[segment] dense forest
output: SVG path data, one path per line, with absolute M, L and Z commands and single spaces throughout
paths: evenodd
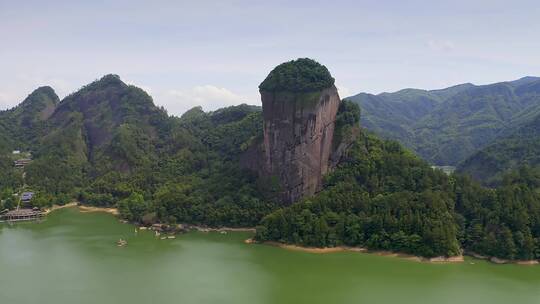
M 313 197 L 287 208 L 279 210 L 265 217 L 257 230 L 257 239 L 262 241 L 271 240 L 320 247 L 344 245 L 353 246 L 363 246 L 372 249 L 390 250 L 428 256 L 450 256 L 459 254 L 459 245 L 456 238 L 457 232 L 453 217 L 454 203 L 451 184 L 443 171 L 433 170 L 424 162 L 405 150 L 396 142 L 379 140 L 373 135 L 363 133 L 348 152 L 346 160 L 333 172 L 327 176 L 325 190 Z
M 517 169 L 521 166 L 527 165 L 533 167 L 540 166 L 540 113 L 528 123 L 518 128 L 509 135 L 499 138 L 485 148 L 475 153 L 463 162 L 459 164 L 458 171 L 471 176 L 489 186 L 495 186 L 500 185 L 506 174 Z
M 497 189 L 485 188 L 465 176 L 455 175 L 449 176 L 437 170 L 395 141 L 380 139 L 365 129 L 358 129 L 360 110 L 356 103 L 344 100 L 340 106 L 336 119 L 335 147 L 342 139 L 356 137 L 335 170 L 325 176 L 324 189 L 317 194 L 285 208 L 276 198 L 276 184 L 255 174 L 239 165 L 241 156 L 253 143 L 261 141 L 263 120 L 260 107 L 241 105 L 205 113 L 200 107 L 193 108 L 180 117 L 169 116 L 165 110 L 154 105 L 152 98 L 141 89 L 125 84 L 115 75 L 107 75 L 58 102 L 52 89 L 39 89 L 18 107 L 0 113 L 0 138 L 6 138 L 0 156 L 0 209 L 13 209 L 17 202 L 13 194 L 23 189 L 36 191 L 32 206 L 44 207 L 76 200 L 84 204 L 118 208 L 123 219 L 140 223 L 188 223 L 212 226 L 257 227 L 256 238 L 261 241 L 271 240 L 308 246 L 328 247 L 345 245 L 403 252 L 429 257 L 458 255 L 463 250 L 509 259 L 538 259 L 540 253 L 540 172 L 528 166 L 508 172 Z M 23 169 L 14 169 L 11 151 L 17 149 L 32 151 L 33 161 Z M 301 91 L 305 79 L 312 79 L 318 89 L 332 76 L 317 66 L 315 75 L 307 75 L 293 87 Z M 296 72 L 287 70 L 267 79 L 275 79 L 263 85 L 279 86 L 293 74 L 311 70 L 300 66 Z
M 385 138 L 397 140 L 434 165 L 447 165 L 456 166 L 478 151 L 488 146 L 498 139 L 508 136 L 524 125 L 530 124 L 540 113 L 540 77 L 525 77 L 518 80 L 478 86 L 469 83 L 438 90 L 405 89 L 394 93 L 384 93 L 376 95 L 363 93 L 347 98 L 359 104 L 363 111 L 361 125 Z
M 485 188 L 465 176 L 456 175 L 448 176 L 441 171 L 432 169 L 423 161 L 414 156 L 395 142 L 381 140 L 367 133 L 363 133 L 361 138 L 349 152 L 347 160 L 326 178 L 325 190 L 313 197 L 287 208 L 280 209 L 265 217 L 257 228 L 256 240 L 265 241 L 269 240 L 318 247 L 332 247 L 342 245 L 364 247 L 373 250 L 390 250 L 429 257 L 436 256 L 452 256 L 460 253 L 460 248 L 479 254 L 507 259 L 540 259 L 540 170 L 523 167 L 506 175 L 502 186 L 496 190 Z

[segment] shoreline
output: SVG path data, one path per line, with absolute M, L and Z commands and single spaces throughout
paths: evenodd
M 257 229 L 248 227 L 244 228 L 224 227 L 214 228 L 195 225 L 183 224 L 179 224 L 181 225 L 192 231 L 205 232 L 250 232 L 255 233 Z
M 78 206 L 78 202 L 71 202 L 64 205 L 54 205 L 49 208 L 47 208 L 43 211 L 44 215 L 47 215 L 57 210 L 67 208 L 76 207 Z
M 274 241 L 258 242 L 252 238 L 244 239 L 244 244 L 257 244 L 278 247 L 287 250 L 304 252 L 316 254 L 324 254 L 340 252 L 353 252 L 369 254 L 386 257 L 394 257 L 411 261 L 436 264 L 461 263 L 465 262 L 464 256 L 468 256 L 478 260 L 483 260 L 498 265 L 510 264 L 528 266 L 540 265 L 540 260 L 511 260 L 488 256 L 469 251 L 464 251 L 462 255 L 446 257 L 447 256 L 441 256 L 429 258 L 403 253 L 384 251 L 370 250 L 363 247 L 342 246 L 332 247 L 308 247 L 282 243 Z M 117 208 L 105 207 L 99 207 L 82 205 L 78 202 L 71 202 L 64 205 L 54 205 L 49 208 L 44 209 L 43 214 L 47 215 L 57 210 L 68 208 L 77 207 L 81 213 L 88 213 L 101 212 L 108 213 L 115 216 L 119 216 L 119 211 Z M 215 228 L 197 225 L 185 224 L 178 224 L 177 227 L 187 230 L 186 232 L 248 232 L 255 233 L 257 229 L 248 227 L 241 228 L 229 227 L 223 227 Z M 137 230 L 152 229 L 152 227 L 135 225 Z M 128 222 L 120 220 L 123 224 Z
M 117 208 L 107 207 L 99 207 L 82 205 L 78 205 L 78 208 L 80 212 L 84 213 L 103 212 L 111 214 L 117 216 L 119 215 L 119 212 Z
M 465 251 L 462 255 L 449 257 L 441 256 L 429 258 L 402 253 L 387 251 L 382 251 L 370 250 L 366 248 L 360 247 L 343 246 L 319 248 L 320 247 L 307 247 L 270 241 L 260 243 L 255 241 L 252 237 L 243 241 L 246 244 L 256 244 L 267 245 L 293 251 L 298 251 L 317 254 L 323 254 L 339 252 L 355 252 L 387 257 L 393 257 L 418 262 L 437 264 L 460 263 L 466 262 L 464 258 L 466 255 L 475 259 L 482 260 L 495 264 L 501 265 L 505 264 L 512 265 L 532 266 L 540 264 L 540 260 L 512 260 L 502 259 L 495 257 L 484 256 L 473 252 L 469 252 Z
M 119 215 L 119 212 L 117 208 L 103 207 L 99 207 L 82 205 L 78 202 L 74 201 L 75 202 L 71 202 L 64 205 L 53 205 L 52 207 L 44 209 L 43 214 L 47 215 L 57 210 L 68 208 L 77 207 L 79 211 L 83 213 L 98 212 L 103 212 L 108 213 L 114 215 Z
M 498 265 L 507 264 L 514 264 L 527 266 L 536 265 L 540 264 L 540 261 L 536 260 L 512 260 L 504 259 L 482 255 L 474 252 L 469 251 L 467 252 L 466 250 L 465 254 L 472 257 L 477 259 L 482 260 L 488 261 L 494 264 L 500 264 Z
M 425 263 L 438 264 L 461 263 L 465 262 L 465 256 L 468 256 L 477 259 L 486 261 L 495 264 L 510 264 L 526 266 L 531 266 L 540 264 L 540 261 L 536 260 L 509 260 L 492 257 L 483 256 L 475 253 L 466 252 L 462 255 L 449 257 L 441 256 L 429 258 L 402 253 L 387 251 L 381 251 L 371 250 L 361 247 L 342 246 L 321 248 L 319 247 L 307 247 L 270 241 L 260 243 L 250 238 L 244 240 L 244 244 L 256 244 L 267 245 L 281 248 L 287 250 L 304 252 L 316 254 L 324 254 L 340 252 L 355 252 L 387 257 L 394 257 L 406 260 Z
M 400 258 L 401 259 L 418 262 L 438 264 L 453 263 L 464 263 L 464 255 L 446 257 L 442 256 L 430 258 L 421 257 L 409 254 L 386 251 L 380 251 L 370 250 L 366 248 L 360 247 L 342 246 L 321 248 L 315 247 L 307 247 L 270 241 L 259 243 L 250 238 L 243 242 L 247 244 L 257 244 L 268 245 L 292 251 L 298 251 L 317 254 L 323 254 L 341 252 L 354 252 L 367 254 L 371 254 L 379 256 Z

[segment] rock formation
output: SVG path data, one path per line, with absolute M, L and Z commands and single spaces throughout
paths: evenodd
M 306 196 L 312 195 L 321 189 L 323 175 L 329 171 L 333 144 L 334 126 L 338 109 L 341 102 L 333 79 L 327 69 L 323 66 L 310 59 L 300 59 L 285 63 L 275 68 L 260 86 L 263 109 L 264 127 L 264 136 L 263 143 L 259 145 L 255 154 L 251 156 L 252 161 L 250 166 L 258 171 L 260 175 L 274 179 L 279 183 L 279 197 L 285 203 L 292 203 Z M 254 162 L 253 157 L 259 158 Z

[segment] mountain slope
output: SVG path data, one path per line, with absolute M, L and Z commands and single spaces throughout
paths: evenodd
M 459 172 L 468 174 L 477 180 L 481 180 L 485 183 L 491 185 L 500 183 L 503 175 L 524 165 L 535 166 L 540 166 L 540 114 L 535 119 L 520 127 L 510 135 L 500 138 L 485 148 L 475 153 L 460 164 L 458 168 Z
M 55 192 L 67 192 L 70 188 L 82 186 L 85 178 L 102 175 L 110 171 L 129 172 L 136 168 L 150 165 L 156 158 L 157 150 L 169 128 L 167 114 L 153 104 L 151 97 L 139 88 L 126 85 L 116 75 L 107 75 L 62 100 L 47 121 L 45 134 L 36 147 L 33 162 L 27 169 L 29 183 L 49 189 Z
M 416 152 L 431 163 L 439 165 L 455 165 L 497 138 L 526 123 L 532 119 L 531 113 L 540 113 L 540 78 L 526 77 L 515 81 L 479 86 L 464 84 L 445 89 L 428 91 L 411 89 L 377 95 L 361 94 L 347 98 L 361 105 L 364 117 L 361 123 L 371 130 L 384 137 L 398 140 Z
M 448 256 L 460 254 L 462 249 L 507 259 L 540 259 L 540 171 L 525 167 L 505 177 L 501 187 L 495 190 L 484 188 L 465 177 L 457 175 L 448 176 L 439 170 L 434 170 L 425 162 L 394 141 L 382 140 L 364 130 L 359 130 L 359 108 L 348 101 L 341 102 L 336 117 L 337 137 L 348 142 L 334 170 L 325 176 L 322 190 L 287 207 L 275 200 L 280 184 L 274 177 L 262 178 L 240 167 L 240 155 L 254 143 L 259 142 L 263 134 L 263 115 L 258 107 L 242 105 L 207 113 L 197 106 L 180 117 L 171 117 L 154 105 L 150 97 L 140 89 L 126 85 L 117 76 L 108 75 L 64 99 L 49 118 L 34 127 L 40 136 L 29 144 L 36 160 L 25 168 L 27 187 L 22 188 L 23 170 L 14 168 L 9 152 L 0 155 L 0 209 L 14 209 L 14 193 L 30 188 L 37 193 L 31 205 L 40 208 L 73 200 L 90 205 L 117 207 L 122 218 L 144 225 L 159 223 L 167 227 L 176 227 L 180 223 L 214 226 L 257 227 L 257 240 L 269 240 L 311 246 L 359 246 L 379 250 L 391 250 L 425 256 Z M 469 84 L 444 91 L 426 93 L 410 90 L 400 93 L 409 96 L 428 95 L 415 111 L 402 112 L 404 119 L 418 119 L 429 105 L 436 109 L 447 101 L 471 88 Z M 510 90 L 517 96 L 521 94 L 523 104 L 534 104 L 536 86 L 526 78 Z M 523 113 L 530 126 L 522 131 L 520 138 L 530 137 L 537 130 L 538 124 L 529 114 Z M 527 86 L 522 92 L 516 88 Z
M 39 132 L 43 131 L 44 123 L 50 116 L 59 102 L 59 98 L 51 87 L 44 86 L 35 90 L 21 103 L 17 106 L 9 110 L 4 111 L 0 111 L 0 151 L 6 151 L 14 149 L 20 149 L 27 150 L 42 134 Z

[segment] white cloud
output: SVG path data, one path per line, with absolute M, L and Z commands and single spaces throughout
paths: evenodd
M 24 98 L 34 90 L 41 86 L 49 86 L 53 88 L 56 93 L 61 99 L 65 96 L 73 92 L 73 87 L 70 82 L 64 79 L 60 78 L 44 76 L 40 75 L 20 73 L 16 75 L 17 83 L 31 89 L 24 93 Z M 19 103 L 22 102 L 22 99 L 15 102 Z
M 427 45 L 431 50 L 441 52 L 447 52 L 452 51 L 455 49 L 455 45 L 452 41 L 446 40 L 431 40 L 427 42 Z
M 196 106 L 202 106 L 205 111 L 211 111 L 223 107 L 245 103 L 247 99 L 244 97 L 234 93 L 228 89 L 211 85 L 203 85 L 181 90 L 170 90 L 162 97 L 155 101 L 163 106 L 168 110 L 170 114 L 180 115 L 186 111 Z
M 336 84 L 340 98 L 344 98 L 349 97 L 352 95 L 350 90 L 346 87 L 343 86 L 339 84 Z

